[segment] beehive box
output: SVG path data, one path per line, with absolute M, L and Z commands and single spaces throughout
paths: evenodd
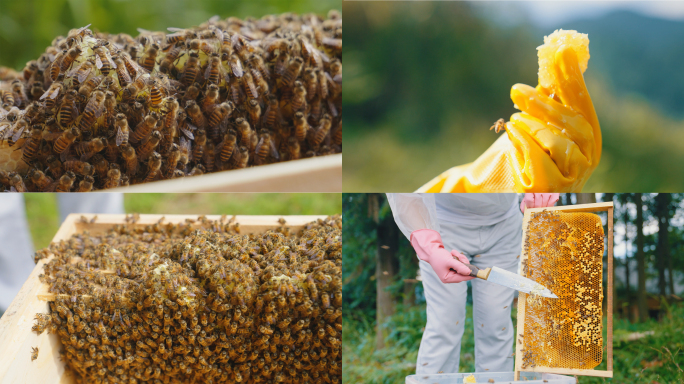
M 482 383 L 487 384 L 491 383 L 508 384 L 575 384 L 576 380 L 572 377 L 554 374 L 533 372 L 522 372 L 519 381 L 513 381 L 514 372 L 479 372 L 475 373 L 463 373 L 441 374 L 417 375 L 406 376 L 405 384 L 461 384 L 470 382 L 474 379 L 476 383 Z
M 557 300 L 524 293 L 520 293 L 518 305 L 515 364 L 516 380 L 521 371 L 608 377 L 612 377 L 612 337 L 613 243 L 613 202 L 593 204 L 526 209 L 523 224 L 523 248 L 519 273 L 545 286 L 557 295 Z M 607 236 L 607 259 L 606 314 L 607 324 L 603 324 L 603 265 L 604 241 Z M 604 234 L 601 218 L 593 212 L 606 211 L 608 232 Z M 592 369 L 602 362 L 604 347 L 607 353 L 607 371 Z M 602 332 L 605 326 L 607 331 L 605 347 Z
M 107 192 L 133 192 L 142 193 L 155 192 L 178 193 L 207 192 L 342 192 L 342 154 L 331 155 L 271 164 L 256 167 L 211 173 L 187 178 L 182 178 L 151 182 L 107 190 Z
M 56 334 L 43 333 L 39 335 L 31 331 L 36 313 L 45 313 L 49 311 L 48 300 L 54 298 L 54 294 L 48 292 L 48 287 L 40 282 L 39 278 L 44 266 L 52 257 L 39 261 L 0 321 L 0 383 L 74 383 L 73 377 L 65 373 L 65 363 L 59 359 L 59 350 L 63 347 Z M 73 234 L 88 231 L 92 234 L 104 233 L 115 225 L 125 223 L 126 215 L 99 215 L 94 222 L 88 222 L 96 215 L 76 215 L 72 214 L 62 223 L 52 242 L 69 239 Z M 324 216 L 236 216 L 242 234 L 260 233 L 282 226 L 278 219 L 284 218 L 287 222 L 283 225 L 293 231 L 298 231 L 304 228 L 306 224 L 319 219 L 324 219 Z M 164 216 L 167 223 L 183 223 L 187 219 L 195 220 L 198 216 L 184 215 L 141 215 L 135 225 L 141 227 L 157 223 Z M 36 347 L 40 350 L 36 361 L 31 361 L 31 350 Z M 212 220 L 219 220 L 221 216 L 206 216 Z

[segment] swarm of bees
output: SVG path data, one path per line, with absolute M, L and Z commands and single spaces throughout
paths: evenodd
M 602 325 L 603 269 L 604 233 L 600 217 L 591 213 L 570 213 L 543 211 L 533 215 L 529 222 L 524 247 L 527 257 L 523 266 L 523 274 L 548 288 L 557 295 L 558 299 L 527 295 L 524 319 L 524 334 L 517 341 L 523 344 L 522 369 L 538 366 L 560 368 L 593 369 L 602 361 L 603 351 Z
M 22 73 L 0 67 L 0 188 L 15 191 L 85 191 L 247 167 L 342 152 L 341 96 L 342 92 L 342 20 L 340 12 L 332 10 L 325 19 L 313 14 L 268 15 L 260 19 L 213 18 L 197 27 L 187 29 L 169 28 L 170 34 L 139 29 L 140 35 L 94 33 L 86 26 L 57 37 L 38 59 L 28 62 Z
M 308 224 L 300 233 L 293 233 L 285 226 L 259 234 L 243 235 L 234 219 L 214 221 L 201 217 L 194 223 L 135 226 L 135 217 L 99 235 L 77 234 L 36 253 L 36 260 L 55 254 L 46 265 L 42 280 L 55 294 L 55 300 L 49 303 L 50 313 L 37 315 L 34 331 L 56 333 L 64 346 L 60 355 L 79 382 L 231 383 L 341 383 L 342 298 L 341 293 L 341 219 L 339 215 Z

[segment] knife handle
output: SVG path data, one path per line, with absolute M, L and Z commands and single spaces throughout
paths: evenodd
M 491 271 L 491 268 L 482 269 L 482 270 L 471 264 L 465 264 L 471 271 L 470 276 L 479 278 L 485 280 L 487 280 L 489 275 Z

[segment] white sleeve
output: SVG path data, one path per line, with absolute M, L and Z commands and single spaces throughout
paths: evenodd
M 435 199 L 434 194 L 424 193 L 388 193 L 387 196 L 390 207 L 397 225 L 404 235 L 410 240 L 410 236 L 413 231 L 421 229 L 431 229 L 439 232 L 439 225 L 437 220 Z

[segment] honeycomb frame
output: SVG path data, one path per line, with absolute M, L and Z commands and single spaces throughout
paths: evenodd
M 604 211 L 608 213 L 607 230 L 602 236 L 607 239 L 606 247 L 607 255 L 606 317 L 606 321 L 602 320 L 602 308 L 603 292 L 594 292 L 593 302 L 598 301 L 598 308 L 590 306 L 574 313 L 580 321 L 573 321 L 575 339 L 576 344 L 573 352 L 574 360 L 565 356 L 559 360 L 558 356 L 553 357 L 554 343 L 540 347 L 545 350 L 544 356 L 532 356 L 532 350 L 526 350 L 525 337 L 529 332 L 540 326 L 537 320 L 540 313 L 546 316 L 545 320 L 554 320 L 553 309 L 549 306 L 540 307 L 535 301 L 542 299 L 520 292 L 518 306 L 515 363 L 515 377 L 518 381 L 520 371 L 606 377 L 613 377 L 612 327 L 613 317 L 613 202 L 601 203 L 541 208 L 527 208 L 524 215 L 520 274 L 543 284 L 549 279 L 548 270 L 550 262 L 545 261 L 541 263 L 540 257 L 549 255 L 535 255 L 531 258 L 526 245 L 535 240 L 535 235 L 530 229 L 531 220 L 541 213 L 551 220 L 559 220 L 561 225 L 569 218 L 568 213 L 590 213 Z M 588 289 L 602 289 L 603 281 L 602 244 L 600 244 L 601 252 L 600 270 L 595 264 L 593 269 L 585 264 L 575 263 L 579 273 L 586 273 L 592 284 Z M 601 363 L 604 348 L 607 353 L 607 367 L 606 371 L 590 369 Z M 576 219 L 585 220 L 585 224 L 590 222 L 594 225 L 598 225 L 597 218 L 586 215 L 575 215 Z M 578 246 L 565 254 L 573 254 L 583 248 L 581 256 L 589 256 L 584 248 Z M 598 331 L 595 322 L 590 321 L 592 315 L 600 317 Z M 607 330 L 605 339 L 600 335 L 602 321 Z M 574 233 L 573 229 L 567 233 L 567 238 L 572 239 Z M 557 332 L 565 325 L 554 325 Z M 554 291 L 559 297 L 563 300 L 563 295 Z M 539 350 L 540 345 L 535 344 L 535 348 Z M 586 353 L 578 352 L 584 348 Z M 536 233 L 537 240 L 542 238 Z M 590 334 L 594 339 L 587 339 Z M 556 248 L 558 254 L 563 253 Z M 597 350 L 597 342 L 601 345 Z M 554 242 L 550 237 L 548 242 Z M 601 278 L 595 278 L 597 273 Z

